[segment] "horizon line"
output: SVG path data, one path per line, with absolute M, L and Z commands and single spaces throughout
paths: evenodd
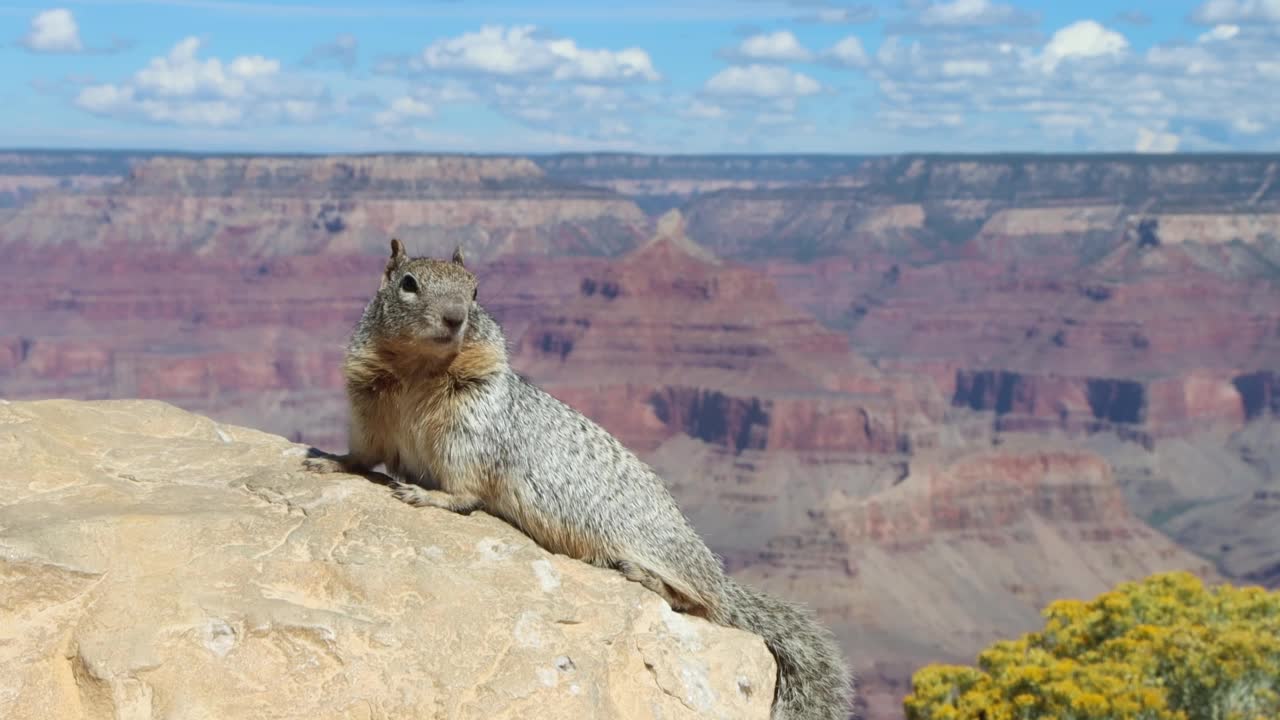
M 1179 151 L 1162 153 L 1134 151 L 1045 151 L 1023 150 L 967 151 L 934 151 L 930 150 L 874 153 L 859 153 L 787 151 L 753 152 L 688 152 L 658 153 L 622 150 L 551 151 L 510 152 L 506 151 L 439 151 L 423 150 L 295 151 L 279 152 L 244 150 L 195 150 L 152 148 L 52 147 L 0 147 L 0 154 L 82 154 L 217 157 L 366 157 L 385 156 L 511 158 L 603 156 L 665 158 L 782 158 L 880 159 L 910 157 L 989 158 L 1014 156 L 1108 158 L 1139 158 L 1171 160 L 1218 157 L 1243 158 L 1280 157 L 1280 150 L 1252 151 Z

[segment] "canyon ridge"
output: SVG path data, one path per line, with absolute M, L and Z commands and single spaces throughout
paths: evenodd
M 345 406 L 339 367 L 346 338 L 374 288 L 392 235 L 416 254 L 446 255 L 460 243 L 480 278 L 480 300 L 504 323 L 515 368 L 607 427 L 662 473 L 682 506 L 732 573 L 779 595 L 808 603 L 837 631 L 859 673 L 865 718 L 899 718 L 910 672 L 928 662 L 971 662 L 980 647 L 1039 626 L 1039 609 L 1056 597 L 1086 597 L 1159 570 L 1187 569 L 1207 579 L 1280 586 L 1280 156 L 1003 155 L 858 157 L 577 155 L 521 157 L 441 155 L 221 156 L 86 152 L 0 152 L 0 398 L 156 398 L 225 423 L 253 427 L 327 450 L 344 450 Z

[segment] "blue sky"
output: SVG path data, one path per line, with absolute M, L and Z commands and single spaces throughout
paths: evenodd
M 0 145 L 12 147 L 100 147 L 230 151 L 332 152 L 375 151 L 548 152 L 592 150 L 691 152 L 1247 151 L 1280 149 L 1280 0 L 1167 0 L 1147 2 L 947 0 L 731 0 L 622 2 L 424 0 L 306 1 L 139 0 L 0 5 L 0 103 Z

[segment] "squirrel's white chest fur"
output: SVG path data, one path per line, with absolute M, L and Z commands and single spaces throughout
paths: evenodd
M 422 396 L 405 395 L 397 398 L 391 417 L 401 418 L 391 434 L 394 443 L 390 455 L 398 459 L 392 473 L 422 486 L 460 496 L 473 496 L 481 499 L 485 510 L 514 524 L 550 550 L 589 561 L 602 557 L 602 543 L 587 541 L 573 519 L 559 516 L 552 507 L 533 498 L 528 485 L 507 474 L 513 472 L 509 457 L 501 457 L 501 448 L 520 444 L 511 441 L 511 435 L 518 429 L 510 426 L 506 389 L 488 386 L 484 391 L 450 397 L 448 407 Z
M 398 393 L 387 399 L 389 405 L 387 417 L 396 419 L 389 429 L 390 444 L 388 456 L 395 458 L 393 472 L 418 484 L 456 494 L 468 494 L 487 499 L 494 498 L 494 465 L 491 457 L 495 427 L 494 419 L 501 416 L 493 389 L 482 392 L 451 393 L 447 391 Z

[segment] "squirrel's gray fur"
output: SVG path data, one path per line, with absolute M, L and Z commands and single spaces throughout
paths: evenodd
M 395 240 L 377 293 L 367 306 L 351 340 L 344 365 L 351 410 L 349 454 L 307 461 L 313 472 L 367 472 L 380 463 L 400 481 L 394 493 L 407 503 L 468 513 L 480 508 L 511 523 L 546 549 L 617 571 L 663 596 L 674 609 L 762 636 L 778 664 L 772 720 L 845 720 L 851 712 L 852 677 L 832 635 L 804 609 L 757 592 L 725 576 L 721 564 L 684 517 L 658 475 L 600 426 L 516 374 L 507 363 L 506 340 L 497 322 L 475 301 L 477 282 L 457 251 L 451 261 L 407 257 L 399 240 Z

